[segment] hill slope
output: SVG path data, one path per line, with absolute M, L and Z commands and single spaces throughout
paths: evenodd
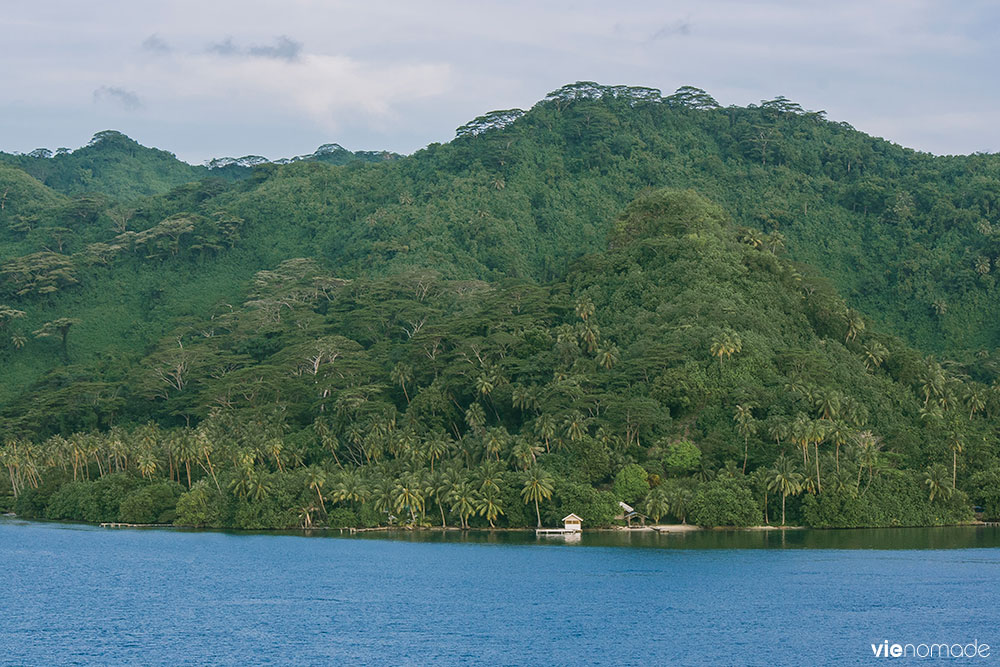
M 344 280 L 323 270 L 312 260 L 298 258 L 257 274 L 241 305 L 212 310 L 176 330 L 125 372 L 111 364 L 66 368 L 6 410 L 9 431 L 35 436 L 19 461 L 63 461 L 45 474 L 67 482 L 68 461 L 108 458 L 107 471 L 135 469 L 153 480 L 171 477 L 192 490 L 183 496 L 161 490 L 182 523 L 260 527 L 294 526 L 301 520 L 371 525 L 385 521 L 384 512 L 407 512 L 416 524 L 432 505 L 463 523 L 478 512 L 489 523 L 531 524 L 530 489 L 536 483 L 548 522 L 574 510 L 591 526 L 612 522 L 618 500 L 644 503 L 650 513 L 691 517 L 701 524 L 760 523 L 777 498 L 766 492 L 768 476 L 787 472 L 816 493 L 791 500 L 796 518 L 818 525 L 934 524 L 969 517 L 965 496 L 957 492 L 936 503 L 926 497 L 918 470 L 932 462 L 948 476 L 949 449 L 941 435 L 954 428 L 966 444 L 961 457 L 963 481 L 971 465 L 996 465 L 996 452 L 984 443 L 994 421 L 943 405 L 922 416 L 919 377 L 931 366 L 892 338 L 866 333 L 822 280 L 802 276 L 791 264 L 740 234 L 719 208 L 691 192 L 657 191 L 630 205 L 616 224 L 609 251 L 586 256 L 570 267 L 565 279 L 549 284 L 449 280 L 427 270 L 387 278 Z M 23 489 L 19 509 L 61 519 L 132 516 L 129 495 L 153 493 L 139 478 L 115 483 L 113 474 L 97 483 Z M 941 394 L 952 402 L 975 386 L 946 375 Z M 329 481 L 338 512 L 329 515 L 315 488 Z M 177 428 L 106 428 L 147 421 Z M 95 426 L 107 435 L 58 437 Z

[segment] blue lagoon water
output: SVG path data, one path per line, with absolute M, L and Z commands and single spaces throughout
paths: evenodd
M 710 532 L 684 535 L 586 533 L 579 545 L 522 534 L 367 534 L 362 538 L 158 530 L 121 530 L 0 519 L 0 564 L 4 568 L 0 613 L 0 664 L 324 665 L 329 664 L 868 664 L 874 660 L 870 644 L 883 641 L 989 643 L 993 659 L 1000 654 L 1000 530 L 988 528 L 908 529 L 881 531 Z

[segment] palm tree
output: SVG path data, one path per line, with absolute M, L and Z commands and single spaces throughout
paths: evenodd
M 442 524 L 442 528 L 447 528 L 444 508 L 444 504 L 450 495 L 453 485 L 451 476 L 439 470 L 436 473 L 432 473 L 427 482 L 426 488 L 429 495 L 433 497 L 439 508 Z
M 849 442 L 852 435 L 850 430 L 842 421 L 833 421 L 829 426 L 827 433 L 827 438 L 835 444 L 835 455 L 836 469 L 839 473 L 840 468 L 839 457 L 839 451 L 841 446 Z
M 476 502 L 476 509 L 481 516 L 485 516 L 488 520 L 491 528 L 495 528 L 494 522 L 498 515 L 503 515 L 502 502 L 499 497 L 499 491 L 491 489 L 481 495 Z
M 170 447 L 175 456 L 180 463 L 184 463 L 186 472 L 189 489 L 191 488 L 191 462 L 198 457 L 198 450 L 197 445 L 192 437 L 188 434 L 186 430 L 176 430 L 170 440 Z
M 865 330 L 865 321 L 857 311 L 849 309 L 844 315 L 847 327 L 845 342 L 853 340 L 861 333 Z
M 748 456 L 748 443 L 749 437 L 757 432 L 757 425 L 752 412 L 754 406 L 748 404 L 744 405 L 738 404 L 735 411 L 734 418 L 737 424 L 737 429 L 740 435 L 744 436 L 745 445 L 744 458 L 742 470 L 745 475 Z
M 788 495 L 796 495 L 801 491 L 802 479 L 802 474 L 798 472 L 792 462 L 783 454 L 776 460 L 774 467 L 769 472 L 768 489 L 780 493 L 782 497 L 782 518 L 781 525 L 784 526 L 786 522 L 786 500 Z
M 808 464 L 808 446 L 810 442 L 812 422 L 804 413 L 798 413 L 789 426 L 789 437 L 801 447 L 803 455 L 803 468 Z
M 322 488 L 327 480 L 326 472 L 318 466 L 313 465 L 306 469 L 306 480 L 308 487 L 316 493 L 320 501 L 323 514 L 327 514 L 324 498 L 322 492 Z
M 368 496 L 368 492 L 363 479 L 357 470 L 349 469 L 345 469 L 336 475 L 330 494 L 332 500 L 338 503 L 347 502 L 353 505 L 357 503 L 364 502 Z
M 542 527 L 540 516 L 539 502 L 551 498 L 554 490 L 554 480 L 550 475 L 538 466 L 535 466 L 528 470 L 524 485 L 521 492 L 522 497 L 525 503 L 534 502 L 536 511 L 537 523 L 538 528 Z
M 716 337 L 713 341 L 710 347 L 710 352 L 712 356 L 718 358 L 720 373 L 721 374 L 723 358 L 728 359 L 742 350 L 742 341 L 738 333 L 729 331 Z
M 956 428 L 953 428 L 949 433 L 949 445 L 953 455 L 953 472 L 952 487 L 955 488 L 957 481 L 957 460 L 958 456 L 964 449 L 964 437 L 960 431 Z
M 541 447 L 531 443 L 527 438 L 520 437 L 512 450 L 512 455 L 522 469 L 526 470 L 537 462 L 537 457 L 542 451 Z
M 889 356 L 889 352 L 885 345 L 877 341 L 864 346 L 864 356 L 866 368 L 870 369 L 880 367 Z
M 408 406 L 410 401 L 406 384 L 412 380 L 413 376 L 412 367 L 399 361 L 394 367 L 391 373 L 391 380 L 402 388 Z
M 929 491 L 929 499 L 932 503 L 936 497 L 949 498 L 954 490 L 954 486 L 949 487 L 947 484 L 947 468 L 938 462 L 926 469 L 924 476 L 924 482 Z
M 557 426 L 554 417 L 548 414 L 544 414 L 535 419 L 534 428 L 536 434 L 544 443 L 546 452 L 550 451 L 549 441 L 556 435 Z
M 483 438 L 483 443 L 486 456 L 493 456 L 499 462 L 499 454 L 504 448 L 508 439 L 508 435 L 502 427 L 493 427 L 487 430 Z
M 647 514 L 654 519 L 657 523 L 662 516 L 670 512 L 670 505 L 664 485 L 660 485 L 650 490 L 645 499 L 644 504 L 644 508 Z
M 434 432 L 426 440 L 424 446 L 424 453 L 426 457 L 430 462 L 430 469 L 433 474 L 434 471 L 434 464 L 436 459 L 439 459 L 445 455 L 449 448 L 449 444 L 447 436 L 444 432 Z
M 379 512 L 383 512 L 390 516 L 393 509 L 395 501 L 395 480 L 386 475 L 379 478 L 373 486 L 373 490 L 372 494 L 374 509 Z
M 465 413 L 465 419 L 467 424 L 474 432 L 478 432 L 482 429 L 486 422 L 486 416 L 482 406 L 477 403 L 472 403 Z
M 411 523 L 416 525 L 416 511 L 424 512 L 424 500 L 423 491 L 419 482 L 415 475 L 405 475 L 397 480 L 393 489 L 394 501 L 394 507 L 397 512 L 408 510 L 411 516 Z
M 881 439 L 870 431 L 862 431 L 855 436 L 859 454 L 858 458 L 860 462 L 856 484 L 856 491 L 860 490 L 860 482 L 862 470 L 867 467 L 869 472 L 868 483 L 866 486 L 866 491 L 872 480 L 875 468 L 879 461 L 879 451 L 882 445 Z
M 455 483 L 452 488 L 450 494 L 450 498 L 452 502 L 451 511 L 455 512 L 459 515 L 462 529 L 468 529 L 468 517 L 475 512 L 477 499 L 476 492 L 468 481 L 462 480 Z
M 818 449 L 818 445 L 826 439 L 830 426 L 830 422 L 824 418 L 820 420 L 812 420 L 808 432 L 809 440 L 814 444 L 815 462 L 815 467 L 816 491 L 821 493 L 822 489 L 820 474 L 820 459 Z
M 666 490 L 666 498 L 671 512 L 676 518 L 680 519 L 682 524 L 686 524 L 686 511 L 691 498 L 691 492 L 689 489 L 679 485 L 674 485 Z
M 605 349 L 599 349 L 597 353 L 597 362 L 600 367 L 606 370 L 611 370 L 619 360 L 620 356 L 619 349 L 613 345 Z
M 969 410 L 969 419 L 972 420 L 976 413 L 982 411 L 985 407 L 986 403 L 985 396 L 978 386 L 972 386 L 965 395 L 966 404 Z
M 576 441 L 581 439 L 587 432 L 587 419 L 580 411 L 574 411 L 566 416 L 563 424 L 567 435 L 571 441 Z
M 255 469 L 252 469 L 248 479 L 248 496 L 254 500 L 261 501 L 268 497 L 271 492 L 271 485 L 264 473 Z

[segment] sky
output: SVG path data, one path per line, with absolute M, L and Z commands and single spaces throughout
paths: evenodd
M 488 110 L 528 107 L 564 84 L 582 80 L 659 88 L 666 94 L 685 84 L 703 88 L 724 105 L 744 105 L 783 95 L 811 110 L 825 110 L 830 118 L 909 147 L 940 154 L 1000 152 L 1000 38 L 1000 4 L 994 1 L 926 2 L 919 0 L 662 1 L 618 3 L 514 0 L 467 2 L 339 2 L 335 0 L 162 0 L 158 2 L 99 0 L 7 0 L 0 15 L 0 150 L 26 152 L 36 148 L 79 147 L 99 130 L 114 129 L 193 163 L 224 156 L 262 155 L 271 159 L 307 153 L 330 141 L 352 150 L 389 150 L 405 154 L 453 138 L 455 128 Z

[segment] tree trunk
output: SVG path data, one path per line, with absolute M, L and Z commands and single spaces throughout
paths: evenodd
M 822 489 L 821 488 L 820 471 L 818 449 L 818 442 L 814 443 L 815 453 L 815 458 L 817 478 L 817 493 L 821 493 Z
M 443 507 L 439 502 L 439 509 L 441 514 L 442 524 L 442 528 L 445 529 L 447 528 Z
M 785 511 L 787 494 L 783 492 L 782 497 L 782 520 L 781 525 L 785 527 Z
M 537 528 L 541 528 L 542 526 L 540 518 L 540 513 L 537 496 L 534 502 L 535 503 L 537 522 Z

